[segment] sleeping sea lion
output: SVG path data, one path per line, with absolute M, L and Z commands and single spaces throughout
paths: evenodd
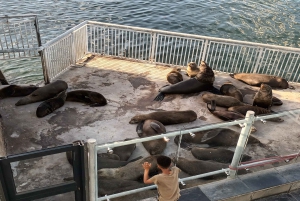
M 5 85 L 3 89 L 2 87 L 0 90 L 0 98 L 13 97 L 27 96 L 28 95 L 35 91 L 35 90 L 39 88 L 39 87 L 32 85 L 27 86 L 25 85 Z
M 195 62 L 189 62 L 187 66 L 186 72 L 189 77 L 192 78 L 196 76 L 199 72 L 200 70 Z
M 249 85 L 253 86 L 257 86 L 259 87 L 262 83 L 267 84 L 271 87 L 273 88 L 277 88 L 288 89 L 286 88 L 294 89 L 294 87 L 290 86 L 286 80 L 280 77 L 276 76 L 269 75 L 265 74 L 247 73 L 234 73 L 229 75 L 235 79 L 239 80 Z
M 233 85 L 228 83 L 226 83 L 221 86 L 220 91 L 223 95 L 225 95 L 233 97 L 237 99 L 241 102 L 243 102 L 243 96 L 240 90 Z
M 179 68 L 175 69 L 172 70 L 172 71 L 167 74 L 167 81 L 172 84 L 175 84 L 184 80 L 183 79 L 181 72 L 180 74 L 181 69 Z
M 202 61 L 200 66 L 200 70 L 198 74 L 193 78 L 186 80 L 183 81 L 170 86 L 166 86 L 162 87 L 159 91 L 160 93 L 156 96 L 154 100 L 157 101 L 161 101 L 165 98 L 165 94 L 184 94 L 195 93 L 208 90 L 212 90 L 213 88 L 213 83 L 215 79 L 214 74 L 214 73 L 210 67 L 203 61 Z
M 66 98 L 66 90 L 61 92 L 55 97 L 50 99 L 49 99 L 45 101 L 39 105 L 36 111 L 36 115 L 39 119 L 40 118 L 44 117 L 53 112 L 57 109 L 63 106 L 65 102 Z
M 205 103 L 209 103 L 213 100 L 214 100 L 217 106 L 226 107 L 226 108 L 234 106 L 240 106 L 249 105 L 245 103 L 244 103 L 233 97 L 229 96 L 219 95 L 208 92 L 203 92 L 201 95 L 202 98 Z
M 161 122 L 154 120 L 149 119 L 142 122 L 140 122 L 137 127 L 137 132 L 139 137 L 147 137 L 155 135 L 160 135 L 158 134 L 166 133 L 166 130 L 164 126 Z M 156 139 L 158 140 L 154 140 L 143 142 L 142 143 L 147 151 L 148 151 L 150 155 L 154 155 L 161 154 L 164 150 L 166 147 L 167 142 L 163 139 Z M 142 129 L 140 129 L 141 127 L 142 125 Z
M 68 87 L 67 83 L 66 82 L 61 80 L 58 80 L 51 83 L 37 89 L 30 94 L 20 99 L 15 105 L 17 106 L 24 105 L 41 101 L 47 100 L 56 96 L 61 92 L 66 90 Z
M 131 144 L 127 145 L 116 147 L 113 148 L 113 153 L 119 156 L 120 160 L 123 161 L 127 161 L 129 159 L 136 147 L 136 144 Z M 130 139 L 126 139 L 123 141 L 132 140 Z
M 199 160 L 211 160 L 222 163 L 231 163 L 234 153 L 233 151 L 227 149 L 219 148 L 199 148 L 196 147 L 192 148 L 191 152 L 195 158 L 196 158 Z M 244 153 L 242 160 L 243 161 L 247 161 L 251 159 L 251 157 L 245 154 Z
M 266 109 L 270 109 L 272 105 L 272 89 L 269 85 L 265 84 L 261 84 L 259 91 L 255 94 L 253 104 L 253 106 L 256 106 L 261 107 Z
M 91 107 L 102 106 L 106 105 L 107 103 L 107 101 L 103 95 L 97 92 L 95 92 L 87 90 L 74 90 L 76 91 L 71 91 L 67 93 L 67 96 L 66 101 L 79 102 L 85 103 L 91 106 Z
M 184 123 L 195 121 L 197 119 L 197 115 L 194 111 L 190 110 L 185 110 L 187 111 L 162 111 L 154 112 L 147 114 L 143 114 L 137 115 L 131 118 L 132 119 L 128 122 L 131 124 L 139 123 L 140 122 L 148 119 L 152 119 L 160 122 L 164 125 L 168 125 Z

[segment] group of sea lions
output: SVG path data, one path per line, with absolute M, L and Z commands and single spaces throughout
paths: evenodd
M 53 82 L 42 87 L 39 87 L 31 85 L 27 86 L 11 85 L 3 85 L 0 91 L 0 99 L 11 97 L 20 97 L 25 96 L 18 101 L 15 105 L 17 106 L 26 105 L 32 103 L 43 101 L 37 108 L 36 112 L 36 116 L 39 118 L 45 117 L 64 105 L 66 101 L 81 102 L 89 105 L 92 107 L 99 106 L 103 106 L 107 104 L 105 97 L 101 93 L 85 90 L 78 90 L 67 92 L 68 86 L 67 82 L 60 80 L 58 80 Z

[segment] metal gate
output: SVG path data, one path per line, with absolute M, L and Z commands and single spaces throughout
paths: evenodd
M 86 201 L 85 179 L 84 154 L 84 148 L 83 143 L 79 143 L 73 144 L 56 147 L 47 149 L 24 153 L 23 154 L 7 156 L 7 157 L 0 159 L 0 179 L 4 196 L 4 200 L 9 201 L 25 201 L 37 199 L 55 195 L 69 192 L 74 191 L 76 201 Z M 17 192 L 16 187 L 13 176 L 13 172 L 10 163 L 18 161 L 30 159 L 39 157 L 72 151 L 73 175 L 73 180 L 61 184 L 53 185 L 46 187 L 23 192 Z

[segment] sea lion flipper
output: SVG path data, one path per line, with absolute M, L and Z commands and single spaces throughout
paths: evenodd
M 295 87 L 294 87 L 290 85 L 289 86 L 288 88 L 294 90 L 295 90 Z
M 142 137 L 143 131 L 143 129 L 144 121 L 140 121 L 142 122 L 139 122 L 136 128 L 136 131 L 139 137 Z
M 162 101 L 164 99 L 165 95 L 164 94 L 160 92 L 154 99 L 154 101 Z
M 160 125 L 155 122 L 151 122 L 150 125 L 150 126 L 154 131 L 155 129 L 155 131 L 157 134 L 162 133 L 162 129 Z
M 206 142 L 211 139 L 215 137 L 220 133 L 218 132 L 208 132 L 204 134 L 201 140 L 201 142 Z
M 207 103 L 207 108 L 210 112 L 214 112 L 215 110 L 216 104 L 215 100 L 213 100 Z M 209 108 L 208 104 L 209 105 L 210 103 L 211 107 Z

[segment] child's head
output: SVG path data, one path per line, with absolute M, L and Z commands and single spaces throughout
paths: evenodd
M 171 158 L 170 158 L 166 156 L 160 155 L 162 156 L 158 156 L 157 159 L 157 163 L 161 168 L 166 169 L 170 167 L 171 163 Z

